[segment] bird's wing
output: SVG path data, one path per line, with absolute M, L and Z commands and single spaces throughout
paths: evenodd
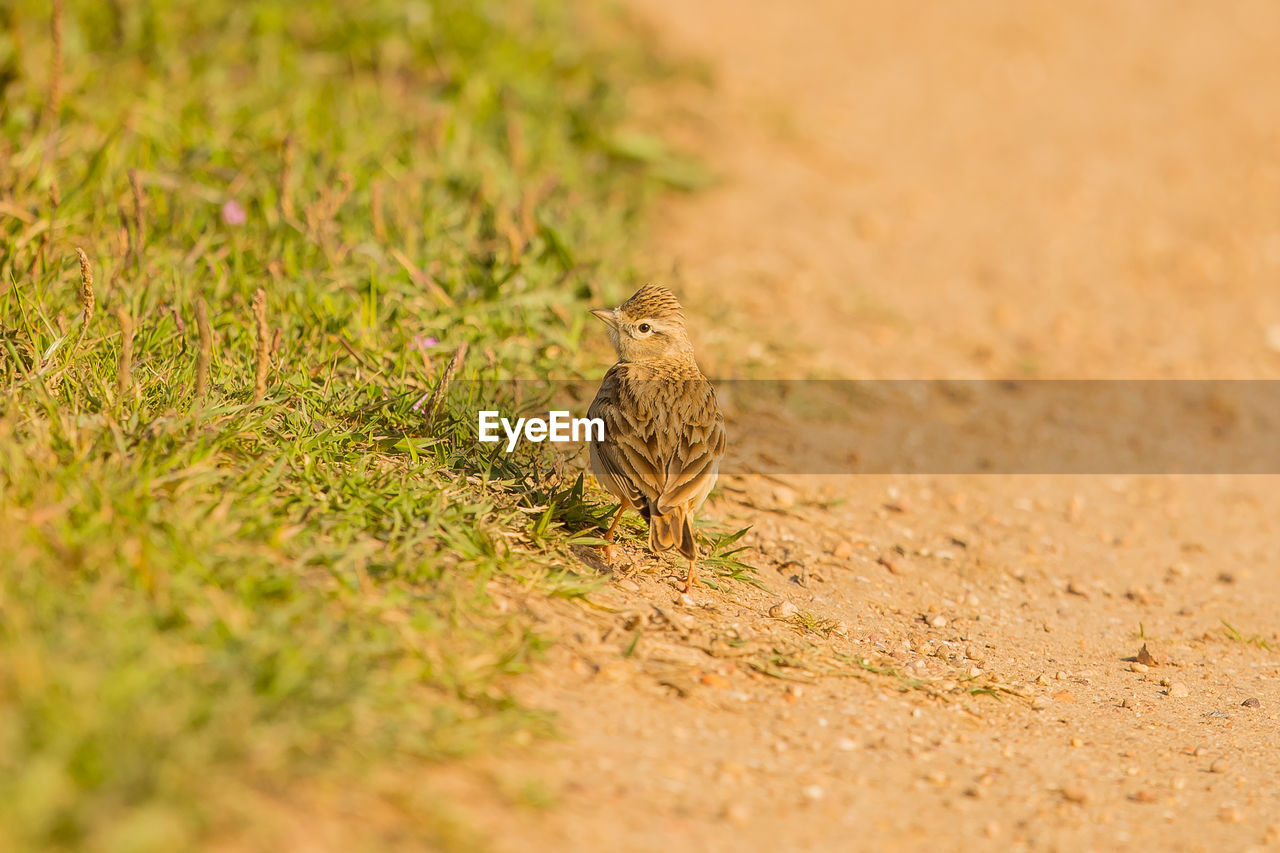
M 621 393 L 620 366 L 615 365 L 606 374 L 599 390 L 588 411 L 588 417 L 602 419 L 604 423 L 603 440 L 591 442 L 604 473 L 618 488 L 614 493 L 639 507 L 647 507 L 658 495 L 656 488 L 658 465 L 646 437 L 645 425 L 639 422 L 638 415 L 628 396 Z
M 687 503 L 701 493 L 705 496 L 708 478 L 716 478 L 719 464 L 725 453 L 726 443 L 724 420 L 717 403 L 713 387 L 704 380 L 682 395 L 682 411 L 677 413 L 677 440 L 666 462 L 661 493 L 657 498 L 658 513 Z

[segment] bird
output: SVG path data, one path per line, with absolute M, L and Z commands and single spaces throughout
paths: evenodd
M 592 313 L 605 323 L 618 360 L 605 374 L 587 417 L 603 419 L 603 436 L 594 435 L 589 445 L 590 464 L 597 481 L 621 502 L 604 537 L 605 560 L 611 559 L 615 532 L 626 509 L 636 509 L 649 525 L 649 549 L 655 553 L 674 549 L 689 561 L 684 587 L 688 593 L 697 581 L 698 548 L 692 526 L 693 518 L 714 486 L 726 448 L 725 422 L 713 387 L 696 362 L 681 306 L 673 292 L 662 285 L 646 284 L 615 309 L 592 309 Z

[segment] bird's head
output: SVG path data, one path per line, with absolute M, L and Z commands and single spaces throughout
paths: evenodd
M 595 309 L 591 312 L 608 325 L 610 338 L 620 361 L 642 361 L 678 357 L 692 357 L 692 350 L 680 304 L 672 292 L 665 287 L 650 284 L 643 287 L 615 309 Z

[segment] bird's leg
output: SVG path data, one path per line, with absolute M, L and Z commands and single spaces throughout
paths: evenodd
M 613 559 L 615 547 L 612 543 L 616 531 L 626 507 L 625 503 L 620 505 L 614 516 L 613 521 L 603 537 L 607 544 L 602 547 L 602 553 L 605 561 L 611 563 Z
M 694 586 L 697 582 L 697 574 L 696 572 L 695 559 L 689 559 L 688 572 L 686 578 L 684 590 L 685 594 L 691 592 Z

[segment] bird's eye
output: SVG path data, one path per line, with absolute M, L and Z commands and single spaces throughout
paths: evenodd
M 647 333 L 651 331 L 651 326 L 647 323 L 641 323 L 638 327 L 638 331 L 642 333 Z

